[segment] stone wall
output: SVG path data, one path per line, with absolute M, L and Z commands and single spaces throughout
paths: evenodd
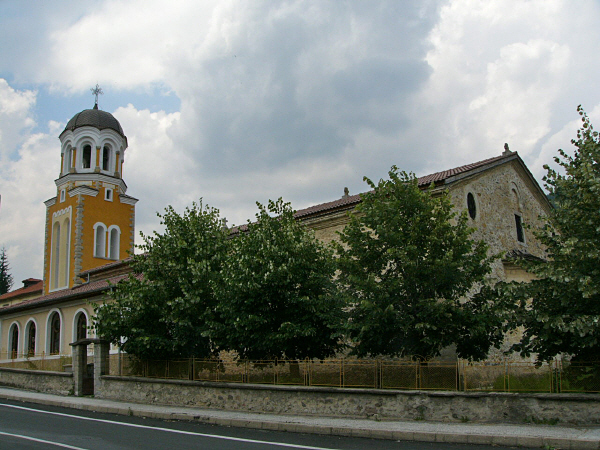
M 0 385 L 61 395 L 69 395 L 73 393 L 73 373 L 46 371 L 39 371 L 22 369 L 6 368 L 0 368 Z
M 525 422 L 548 423 L 558 422 L 584 425 L 600 423 L 600 395 L 484 393 L 381 390 L 261 385 L 241 385 L 229 383 L 212 383 L 127 377 L 103 376 L 102 390 L 96 390 L 96 397 L 134 402 L 277 414 L 331 416 L 338 417 L 371 418 L 375 420 L 414 420 L 492 422 Z

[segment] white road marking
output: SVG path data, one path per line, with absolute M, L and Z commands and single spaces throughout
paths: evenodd
M 0 435 L 4 435 L 32 441 L 51 445 L 69 449 L 76 450 L 88 450 L 86 449 L 56 442 L 35 438 L 28 436 L 21 435 L 3 432 L 0 431 Z
M 125 426 L 134 428 L 138 428 L 162 431 L 179 434 L 190 435 L 218 439 L 241 442 L 262 444 L 267 445 L 308 450 L 337 450 L 335 449 L 292 444 L 248 439 L 224 436 L 170 429 L 161 427 L 153 427 L 144 425 L 125 423 L 103 419 L 99 419 L 79 416 L 63 413 L 53 412 L 24 407 L 20 406 L 0 403 L 0 406 L 46 414 L 72 418 L 82 420 Z M 78 447 L 66 447 L 76 449 Z

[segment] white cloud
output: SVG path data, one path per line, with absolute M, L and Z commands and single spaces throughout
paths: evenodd
M 17 148 L 26 138 L 26 134 L 35 124 L 31 111 L 35 104 L 36 92 L 28 90 L 17 91 L 10 87 L 4 79 L 0 78 L 0 163 L 4 162 L 15 152 Z
M 130 1 L 108 1 L 100 3 L 99 8 L 91 10 L 69 26 L 53 30 L 49 37 L 51 47 L 48 58 L 37 74 L 38 81 L 43 82 L 51 80 L 57 89 L 69 89 L 74 91 L 84 89 L 98 80 L 109 80 L 115 88 L 124 89 L 165 82 L 169 75 L 178 70 L 176 64 L 181 55 L 195 56 L 198 48 L 204 41 L 211 27 L 210 20 L 213 15 L 213 10 L 226 7 L 230 2 L 190 1 L 165 2 L 158 0 L 134 0 Z
M 29 175 L 36 189 L 53 194 L 52 175 L 44 175 L 45 166 L 31 169 L 31 158 L 45 158 L 50 168 L 59 162 L 58 129 L 29 136 L 41 107 L 48 111 L 48 98 L 72 100 L 98 82 L 105 88 L 105 97 L 122 106 L 114 111 L 129 139 L 124 172 L 130 195 L 138 197 L 137 228 L 149 234 L 159 223 L 154 213 L 171 204 L 179 211 L 199 198 L 221 210 L 231 223 L 242 223 L 256 212 L 254 202 L 282 196 L 297 208 L 337 198 L 345 185 L 354 193 L 367 189 L 361 177 L 383 178 L 392 164 L 421 175 L 501 154 L 505 141 L 522 155 L 536 177 L 558 146 L 567 146 L 576 129 L 570 130 L 579 102 L 592 112 L 600 103 L 600 94 L 595 87 L 600 60 L 594 56 L 600 43 L 600 6 L 594 1 L 539 0 L 326 2 L 306 0 L 241 2 L 236 0 L 218 1 L 105 0 L 90 5 L 74 2 L 44 7 L 30 15 L 25 1 L 20 22 L 0 22 L 0 52 L 11 56 L 0 61 L 1 72 L 12 74 L 11 86 L 0 80 L 0 103 L 19 106 L 0 121 L 3 158 L 11 157 L 0 169 L 3 204 L 9 184 Z M 157 92 L 169 92 L 181 101 L 180 110 L 165 109 Z M 39 193 L 22 194 L 21 202 L 42 209 Z M 155 96 L 145 104 L 117 98 L 131 96 Z M 3 205 L 3 218 L 18 222 L 22 216 L 8 216 Z
M 442 8 L 439 22 L 430 34 L 431 49 L 426 58 L 433 71 L 428 84 L 422 93 L 421 101 L 431 120 L 440 130 L 436 135 L 440 157 L 429 167 L 434 168 L 449 167 L 455 163 L 465 163 L 499 154 L 504 142 L 509 142 L 512 150 L 517 150 L 528 163 L 534 162 L 544 142 L 553 134 L 555 127 L 564 123 L 557 123 L 557 117 L 574 117 L 576 105 L 582 101 L 576 97 L 584 92 L 577 79 L 583 78 L 589 81 L 599 66 L 589 55 L 597 45 L 599 37 L 591 18 L 598 18 L 598 6 L 592 2 L 582 2 L 575 8 L 572 3 L 561 1 L 485 1 L 456 0 L 450 2 Z M 595 105 L 600 99 L 597 94 L 590 98 Z
M 56 137 L 60 131 L 60 124 L 49 123 L 50 134 L 39 133 L 21 137 L 20 134 L 28 131 L 33 121 L 31 108 L 35 102 L 35 94 L 30 92 L 19 92 L 4 88 L 3 92 L 9 92 L 9 98 L 16 99 L 12 104 L 13 108 L 8 120 L 0 120 L 0 136 L 14 136 L 8 142 L 13 146 L 8 148 L 10 157 L 0 163 L 0 193 L 2 197 L 0 215 L 0 246 L 6 247 L 12 274 L 15 280 L 15 287 L 20 287 L 20 280 L 31 277 L 41 277 L 43 270 L 43 254 L 45 207 L 42 202 L 56 194 L 53 179 L 58 175 L 60 160 L 60 150 Z M 6 86 L 4 79 L 0 81 L 0 86 Z M 2 144 L 6 142 L 3 137 Z

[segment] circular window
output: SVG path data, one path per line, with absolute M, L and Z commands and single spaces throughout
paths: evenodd
M 470 217 L 473 221 L 476 217 L 476 213 L 477 213 L 475 200 L 473 194 L 469 192 L 467 195 L 467 203 L 468 213 Z

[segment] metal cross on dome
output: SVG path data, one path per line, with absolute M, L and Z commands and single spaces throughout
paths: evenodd
M 94 108 L 97 109 L 98 107 L 98 97 L 99 95 L 103 95 L 103 91 L 102 90 L 99 86 L 99 84 L 96 84 L 95 88 L 91 88 L 90 90 L 95 97 L 95 104 Z

